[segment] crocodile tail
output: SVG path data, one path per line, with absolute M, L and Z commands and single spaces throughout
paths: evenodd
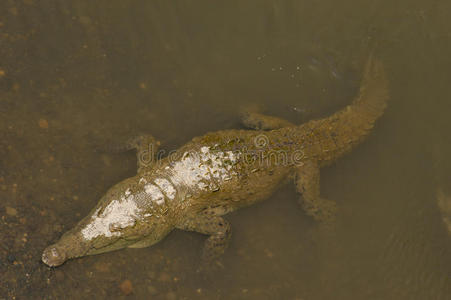
M 336 121 L 337 124 L 334 137 L 335 142 L 338 146 L 336 154 L 339 156 L 349 151 L 366 137 L 374 126 L 375 121 L 384 113 L 389 95 L 388 88 L 388 82 L 382 62 L 376 58 L 371 53 L 365 67 L 361 83 L 359 93 L 352 103 L 340 111 L 330 117 L 331 121 Z
M 351 110 L 349 117 L 353 118 L 353 112 L 358 115 L 362 126 L 371 128 L 375 122 L 383 113 L 387 105 L 388 95 L 388 82 L 382 62 L 370 55 L 365 68 L 360 88 L 359 94 L 347 110 Z M 346 113 L 342 116 L 346 118 Z
M 336 113 L 325 119 L 311 121 L 301 127 L 310 129 L 315 141 L 311 146 L 311 154 L 316 157 L 321 164 L 326 164 L 348 152 L 356 145 L 362 141 L 369 133 L 373 127 L 375 122 L 383 113 L 386 107 L 388 98 L 388 83 L 382 62 L 370 55 L 365 67 L 359 93 L 352 103 Z

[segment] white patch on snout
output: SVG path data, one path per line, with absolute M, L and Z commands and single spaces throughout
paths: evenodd
M 103 235 L 106 237 L 117 236 L 121 235 L 120 231 L 113 231 L 109 230 L 115 228 L 116 230 L 128 227 L 134 225 L 139 216 L 140 209 L 138 208 L 133 195 L 128 194 L 128 197 L 123 197 L 119 200 L 113 200 L 107 205 L 102 213 L 98 215 L 100 208 L 96 210 L 92 216 L 92 220 L 81 232 L 83 236 L 86 240 L 90 240 L 96 237 Z

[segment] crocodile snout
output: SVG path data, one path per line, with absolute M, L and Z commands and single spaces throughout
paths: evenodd
M 42 257 L 42 261 L 47 265 L 51 267 L 55 267 L 60 265 L 64 263 L 67 259 L 65 252 L 60 249 L 59 249 L 54 245 L 47 247 L 43 252 Z

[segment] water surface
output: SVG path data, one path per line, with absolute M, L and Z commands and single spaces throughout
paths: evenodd
M 451 292 L 451 240 L 437 202 L 437 189 L 450 196 L 451 149 L 450 130 L 451 26 L 449 1 L 356 1 L 253 0 L 243 1 L 53 1 L 2 1 L 0 5 L 0 241 L 0 299 L 86 299 L 90 298 L 171 299 L 449 299 Z M 198 135 L 219 129 L 240 128 L 239 113 L 242 108 L 252 108 L 299 123 L 330 114 L 350 102 L 358 90 L 361 67 L 372 48 L 385 64 L 390 83 L 390 102 L 386 113 L 378 122 L 369 138 L 349 155 L 322 171 L 322 194 L 338 202 L 339 214 L 334 236 L 323 234 L 316 223 L 304 214 L 297 204 L 294 185 L 284 186 L 267 201 L 226 216 L 233 226 L 232 242 L 224 257 L 224 269 L 208 279 L 199 278 L 195 272 L 204 237 L 195 233 L 175 232 L 153 248 L 125 250 L 71 261 L 54 270 L 39 262 L 42 249 L 79 221 L 111 185 L 136 173 L 134 153 L 110 154 L 98 151 L 101 145 L 142 132 L 154 134 L 169 151 Z M 126 279 L 132 284 L 132 293 L 126 297 L 120 287 Z

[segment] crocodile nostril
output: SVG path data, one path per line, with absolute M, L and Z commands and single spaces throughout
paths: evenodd
M 66 255 L 60 250 L 58 250 L 55 246 L 51 246 L 47 248 L 43 251 L 42 257 L 42 261 L 49 266 L 52 267 L 58 266 L 62 264 L 66 261 Z

